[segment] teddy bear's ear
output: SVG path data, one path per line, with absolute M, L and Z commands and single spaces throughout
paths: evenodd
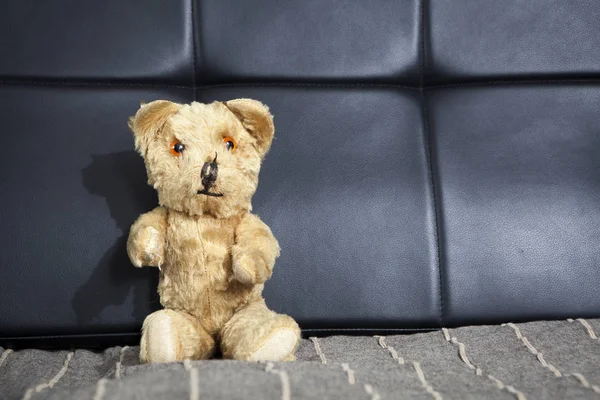
M 274 134 L 274 128 L 273 117 L 269 111 L 268 107 L 262 103 L 256 100 L 242 98 L 225 102 L 226 107 L 239 119 L 245 128 L 257 141 L 258 149 L 262 155 L 266 154 L 270 147 Z
M 157 133 L 165 124 L 170 116 L 174 115 L 182 105 L 164 100 L 157 100 L 146 104 L 142 103 L 135 116 L 129 118 L 128 125 L 134 135 L 136 148 L 144 157 L 151 141 L 155 138 Z

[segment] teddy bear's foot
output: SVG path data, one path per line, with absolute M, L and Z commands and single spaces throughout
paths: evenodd
M 140 345 L 140 361 L 147 363 L 161 363 L 179 361 L 186 359 L 203 359 L 208 358 L 214 353 L 215 343 L 213 339 L 191 315 L 171 310 L 161 310 L 151 314 L 145 319 L 142 330 L 142 337 Z
M 222 341 L 221 346 L 224 358 L 229 358 L 248 361 L 289 361 L 295 359 L 294 353 L 299 343 L 300 335 L 300 329 L 294 320 L 289 316 L 275 313 L 267 308 L 263 300 L 252 304 L 237 312 L 225 326 L 222 331 Z
M 272 333 L 271 335 L 262 346 L 248 357 L 248 361 L 287 361 L 293 358 L 293 354 L 296 348 L 298 341 L 298 334 L 295 330 L 284 328 Z

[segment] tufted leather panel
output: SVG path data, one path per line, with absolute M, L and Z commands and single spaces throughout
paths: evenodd
M 17 338 L 38 337 L 27 345 L 59 345 L 79 339 L 79 344 L 120 343 L 135 336 L 145 315 L 158 306 L 155 294 L 156 271 L 133 269 L 123 248 L 131 221 L 156 204 L 156 196 L 146 184 L 142 160 L 135 154 L 126 121 L 141 100 L 212 101 L 247 96 L 265 101 L 275 113 L 277 137 L 262 172 L 254 209 L 269 223 L 282 244 L 282 254 L 265 294 L 271 307 L 296 316 L 304 329 L 343 332 L 355 329 L 424 329 L 443 325 L 599 315 L 598 180 L 600 165 L 598 135 L 600 101 L 596 17 L 600 12 L 600 3 L 545 1 L 476 2 L 435 0 L 336 2 L 259 0 L 251 3 L 225 0 L 103 2 L 55 0 L 41 4 L 8 1 L 0 17 L 0 116 L 5 153 L 0 159 L 0 280 L 0 344 Z
M 428 93 L 430 125 L 435 132 L 434 157 L 438 179 L 438 201 L 440 205 L 440 224 L 444 233 L 442 251 L 445 321 L 451 325 L 512 319 L 564 318 L 576 315 L 598 315 L 600 308 L 599 284 L 600 234 L 600 143 L 599 126 L 600 86 L 531 84 L 524 86 L 442 89 Z
M 198 82 L 219 83 L 254 81 L 268 82 L 295 81 L 364 81 L 393 82 L 416 86 L 420 81 L 420 6 L 417 0 L 390 1 L 376 0 L 323 2 L 319 0 L 290 1 L 264 0 L 257 2 L 229 0 L 204 0 L 198 2 L 196 32 L 197 54 L 199 61 Z
M 593 78 L 598 76 L 600 69 L 597 50 L 600 46 L 600 4 L 594 0 L 585 0 L 573 2 L 558 0 L 477 0 L 430 0 L 426 13 L 427 57 L 428 72 L 426 80 L 428 84 L 445 83 L 460 81 L 512 79 L 516 80 Z
M 49 1 L 9 0 L 3 1 L 0 16 L 0 79 L 89 80 L 127 80 L 160 82 L 191 85 L 193 80 L 193 59 L 191 27 L 191 4 L 189 0 L 105 0 L 101 1 L 81 0 L 55 0 Z

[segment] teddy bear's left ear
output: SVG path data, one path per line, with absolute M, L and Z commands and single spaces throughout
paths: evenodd
M 269 111 L 269 109 L 265 104 L 253 99 L 242 98 L 225 102 L 226 107 L 240 120 L 245 128 L 257 141 L 257 145 L 258 149 L 262 155 L 266 154 L 270 147 L 274 136 L 274 128 L 273 117 Z
M 145 156 L 151 141 L 155 138 L 157 133 L 165 124 L 170 116 L 174 115 L 182 105 L 164 100 L 157 100 L 146 104 L 142 103 L 140 108 L 134 116 L 129 118 L 128 126 L 132 131 L 134 135 L 136 149 L 139 151 L 142 156 Z

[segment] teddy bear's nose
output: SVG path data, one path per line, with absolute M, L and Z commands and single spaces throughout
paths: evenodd
M 218 173 L 217 158 L 217 154 L 213 160 L 214 161 L 204 163 L 203 168 L 202 166 L 201 173 L 202 183 L 205 189 L 209 189 L 212 185 L 213 186 L 217 178 Z

